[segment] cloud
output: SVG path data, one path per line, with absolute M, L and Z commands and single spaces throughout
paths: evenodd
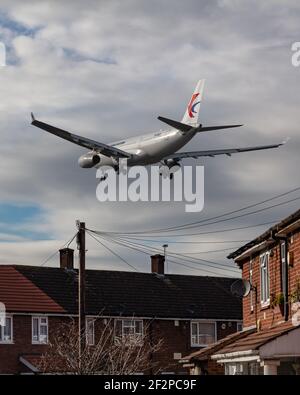
M 36 205 L 41 208 L 41 215 L 17 226 L 23 233 L 48 235 L 48 240 L 14 240 L 0 244 L 1 262 L 37 264 L 71 237 L 76 230 L 75 219 L 85 220 L 89 227 L 111 231 L 130 231 L 176 225 L 201 219 L 258 201 L 294 187 L 298 184 L 299 152 L 299 84 L 300 70 L 291 66 L 290 44 L 300 39 L 298 25 L 300 9 L 296 1 L 287 1 L 284 8 L 277 2 L 263 3 L 256 1 L 251 3 L 231 1 L 141 1 L 88 2 L 72 1 L 72 7 L 58 1 L 5 1 L 1 2 L 2 27 L 0 34 L 9 47 L 10 64 L 0 70 L 0 81 L 3 98 L 0 103 L 1 140 L 0 201 Z M 41 119 L 71 131 L 106 143 L 164 127 L 155 119 L 160 114 L 180 119 L 196 80 L 203 77 L 207 79 L 204 101 L 201 109 L 202 123 L 241 122 L 246 125 L 239 130 L 208 133 L 194 138 L 185 149 L 204 149 L 264 144 L 280 141 L 288 135 L 293 139 L 280 150 L 238 155 L 231 158 L 209 158 L 199 161 L 205 165 L 205 210 L 199 215 L 186 214 L 180 204 L 100 204 L 95 198 L 96 182 L 94 170 L 82 170 L 77 165 L 77 158 L 85 151 L 79 147 L 58 139 L 30 126 L 29 112 L 33 111 Z M 93 240 L 89 240 L 89 266 L 122 269 L 126 266 Z M 232 225 L 247 225 L 281 218 L 297 208 L 296 204 L 259 215 L 232 221 Z M 256 228 L 241 232 L 189 237 L 190 241 L 249 239 L 255 236 L 263 229 Z M 149 257 L 118 247 L 117 251 L 142 270 L 149 269 Z M 185 250 L 193 251 L 208 250 L 211 245 L 176 245 L 176 251 Z M 225 262 L 225 252 L 209 255 L 220 262 Z M 170 265 L 170 269 L 177 272 L 190 271 L 184 267 Z M 151 244 L 154 248 L 161 248 L 163 240 Z M 221 223 L 213 229 L 226 228 Z

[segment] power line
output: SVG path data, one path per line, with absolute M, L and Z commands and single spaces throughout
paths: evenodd
M 46 258 L 40 265 L 41 266 L 43 266 L 58 254 L 59 250 L 65 248 L 65 247 L 69 248 L 70 245 L 73 241 L 77 235 L 77 231 L 74 236 L 62 246 L 53 253 Z
M 176 226 L 164 228 L 154 229 L 146 231 L 128 232 L 120 233 L 122 232 L 105 232 L 106 234 L 110 233 L 111 234 L 134 234 L 132 235 L 141 234 L 158 233 L 170 231 L 174 231 L 186 228 L 191 228 L 199 226 L 203 226 L 238 218 L 256 213 L 276 207 L 298 200 L 300 197 L 276 204 L 276 205 L 271 206 L 255 211 L 230 218 L 225 219 L 222 221 L 218 221 L 206 224 L 206 222 L 216 219 L 219 219 L 229 215 L 237 213 L 263 204 L 280 198 L 287 195 L 300 190 L 300 186 L 284 193 L 275 196 L 253 204 L 222 214 L 212 217 L 205 219 Z
M 175 264 L 186 267 L 193 270 L 204 272 L 215 275 L 216 273 L 207 269 L 200 268 L 198 267 L 196 268 L 192 266 L 182 263 L 182 259 L 180 262 L 178 262 L 173 259 L 168 258 L 168 261 Z M 146 254 L 148 256 L 152 254 L 147 251 L 142 250 L 144 249 L 139 248 L 124 244 L 115 240 L 112 240 L 112 242 L 126 247 L 139 252 Z M 222 274 L 223 277 L 229 277 L 231 278 L 232 276 Z M 98 237 L 102 237 L 104 236 L 100 236 Z M 220 269 L 223 270 L 225 269 Z
M 271 221 L 263 223 L 252 225 L 237 227 L 234 228 L 214 230 L 205 232 L 201 232 L 184 234 L 180 234 L 172 235 L 174 237 L 183 237 L 201 235 L 205 235 L 210 234 L 227 232 L 232 231 L 241 230 L 258 227 L 261 226 L 273 224 L 279 221 L 277 220 L 275 221 Z M 126 238 L 134 240 L 146 240 L 142 238 L 144 237 L 142 236 L 136 235 L 136 237 L 128 236 L 125 234 L 121 233 L 117 235 L 121 235 L 123 238 L 126 235 Z M 157 235 L 151 236 L 152 235 L 148 235 L 145 237 L 153 238 L 157 237 Z M 169 235 L 167 236 L 162 235 L 159 237 L 169 237 Z M 101 232 L 101 234 L 106 234 L 108 233 Z M 98 232 L 94 232 L 98 234 L 100 233 Z
M 278 203 L 271 206 L 265 207 L 261 209 L 252 211 L 248 213 L 242 214 L 212 222 L 202 224 L 198 224 L 197 227 L 211 225 L 223 222 L 230 221 L 230 220 L 245 217 L 245 216 L 259 213 L 263 211 L 269 210 L 273 208 L 277 207 L 296 201 L 300 199 L 300 196 L 296 197 L 296 198 L 288 200 L 284 202 Z M 121 233 L 115 232 L 109 232 L 93 231 L 96 233 L 100 235 L 104 233 L 104 234 L 109 235 L 133 235 L 140 234 L 155 233 L 153 232 L 131 232 L 125 233 L 119 232 Z M 162 231 L 166 233 L 166 230 Z
M 95 237 L 88 231 L 87 232 L 89 235 L 90 236 L 105 248 L 109 251 L 115 256 L 117 257 L 126 264 L 133 269 L 138 272 L 140 271 L 136 268 L 136 267 L 132 265 L 119 255 L 115 252 L 112 250 L 102 242 Z
M 183 251 L 185 252 L 179 251 L 179 253 L 189 255 L 198 255 L 212 253 L 216 253 L 221 252 L 230 251 L 234 249 L 235 249 L 235 247 L 231 247 L 229 248 L 213 250 L 209 250 L 193 252 L 189 252 Z M 175 253 L 176 253 L 176 251 L 172 252 Z
M 146 253 L 147 255 L 151 255 L 155 251 L 161 252 L 161 250 L 156 248 L 151 248 L 142 244 L 130 242 L 123 241 L 122 239 L 114 237 L 114 238 L 109 237 L 109 240 L 109 241 L 140 252 Z M 231 271 L 235 273 L 235 274 L 239 273 L 238 269 L 231 268 L 227 265 L 217 263 L 211 261 L 194 258 L 179 256 L 182 261 L 190 263 L 197 263 L 201 265 L 205 264 L 205 265 L 219 270 L 226 271 Z M 214 274 L 216 273 L 206 269 L 198 269 L 196 270 L 201 270 L 210 273 Z M 176 259 L 178 254 L 170 254 L 169 252 L 168 256 L 171 256 Z M 98 236 L 107 240 L 108 240 L 106 236 Z M 172 262 L 172 260 L 168 259 L 169 262 Z M 150 254 L 147 250 L 151 250 Z M 222 268 L 222 266 L 225 267 L 226 268 Z M 173 261 L 176 263 L 178 262 Z
M 186 261 L 191 262 L 196 261 L 200 263 L 202 262 L 209 266 L 214 267 L 220 268 L 220 265 L 222 268 L 222 266 L 226 268 L 226 270 L 230 270 L 233 271 L 238 270 L 234 268 L 230 268 L 228 265 L 216 262 L 209 260 L 198 258 L 189 257 L 179 253 L 173 253 L 169 252 L 168 255 L 169 256 L 178 256 Z M 135 243 L 131 242 L 132 245 L 136 245 L 142 247 L 147 248 L 151 250 L 155 250 L 160 251 L 159 249 L 151 247 L 146 246 L 143 244 Z M 124 239 L 120 238 L 116 238 L 120 241 L 123 240 L 124 242 Z

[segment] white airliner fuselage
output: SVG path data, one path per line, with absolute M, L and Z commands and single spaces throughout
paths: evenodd
M 204 84 L 204 80 L 199 80 L 192 96 L 186 108 L 186 110 L 181 122 L 175 121 L 171 119 L 160 117 L 158 119 L 170 126 L 171 130 L 157 132 L 130 138 L 115 142 L 111 144 L 107 144 L 74 134 L 37 120 L 32 113 L 32 125 L 36 126 L 48 132 L 73 143 L 89 149 L 89 152 L 82 155 L 79 159 L 79 165 L 84 168 L 98 168 L 102 166 L 112 166 L 118 169 L 120 159 L 127 158 L 127 166 L 142 165 L 150 165 L 159 162 L 170 167 L 174 165 L 178 165 L 183 158 L 196 158 L 206 156 L 212 157 L 224 154 L 230 156 L 236 153 L 274 148 L 279 147 L 283 143 L 269 145 L 239 148 L 229 148 L 213 150 L 186 152 L 176 152 L 184 146 L 198 133 L 230 128 L 237 127 L 243 125 L 231 125 L 211 126 L 205 127 L 198 123 L 199 111 L 202 98 Z
M 175 129 L 170 131 L 161 131 L 127 139 L 125 140 L 114 142 L 110 145 L 118 148 L 132 155 L 132 157 L 128 158 L 127 166 L 142 165 L 147 165 L 157 163 L 163 160 L 163 158 L 172 154 L 180 149 L 188 143 L 194 136 L 197 132 L 185 134 Z M 115 162 L 114 158 L 100 154 L 100 162 L 95 167 L 97 168 L 104 165 L 114 166 Z

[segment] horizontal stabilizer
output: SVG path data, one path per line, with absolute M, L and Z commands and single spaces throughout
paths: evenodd
M 158 119 L 163 122 L 174 128 L 183 132 L 184 133 L 186 133 L 192 130 L 197 133 L 211 131 L 223 129 L 233 128 L 243 126 L 242 124 L 226 125 L 210 126 L 204 127 L 201 125 L 197 126 L 199 127 L 194 127 L 190 125 L 183 123 L 167 118 L 159 116 Z
M 185 133 L 193 129 L 195 128 L 193 126 L 182 123 L 181 122 L 170 119 L 164 117 L 158 116 L 158 119 L 163 122 L 176 129 L 181 131 Z
M 236 124 L 234 125 L 229 125 L 213 126 L 203 127 L 201 126 L 195 131 L 199 132 L 203 132 L 216 130 L 232 128 L 244 126 L 241 124 Z

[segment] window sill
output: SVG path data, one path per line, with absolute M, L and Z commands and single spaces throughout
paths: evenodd
M 191 347 L 196 348 L 202 347 L 200 348 L 208 347 L 210 344 L 191 344 Z M 214 343 L 210 343 L 212 344 Z
M 0 345 L 10 345 L 15 343 L 12 341 L 0 341 Z
M 32 341 L 32 345 L 48 345 L 48 342 L 44 342 Z
M 266 302 L 268 303 L 261 304 L 260 309 L 260 310 L 264 310 L 269 308 L 270 306 L 270 302 Z

